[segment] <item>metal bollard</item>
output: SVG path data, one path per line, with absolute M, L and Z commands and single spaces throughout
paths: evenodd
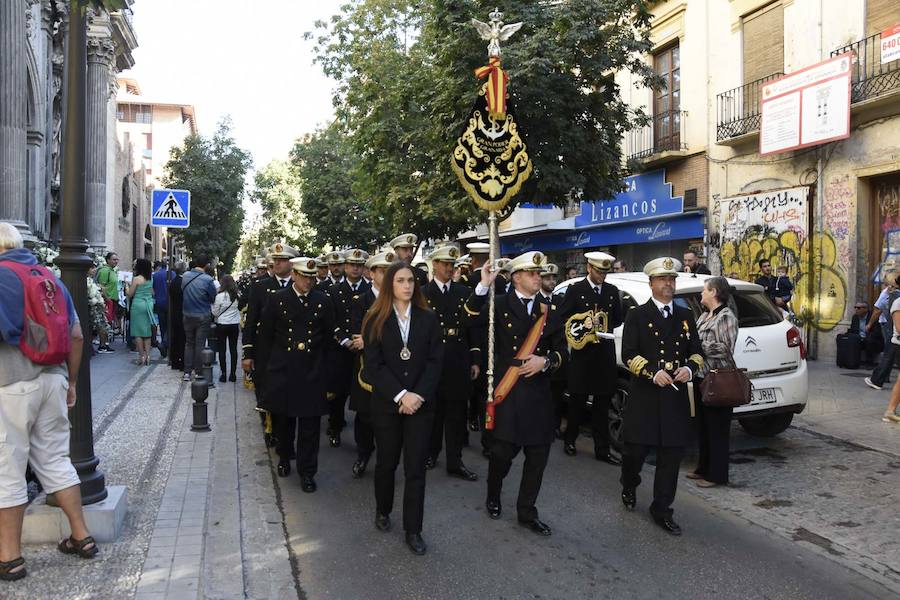
M 201 352 L 202 368 L 203 376 L 206 380 L 208 387 L 215 387 L 213 380 L 213 364 L 216 355 L 214 351 L 208 347 L 205 347 Z
M 196 377 L 191 384 L 191 395 L 194 402 L 192 406 L 193 410 L 193 421 L 191 427 L 191 431 L 210 431 L 210 426 L 208 423 L 208 416 L 206 400 L 208 396 L 208 388 L 206 380 L 202 377 Z

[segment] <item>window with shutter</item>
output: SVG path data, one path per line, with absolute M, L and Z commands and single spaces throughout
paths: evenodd
M 654 54 L 654 68 L 656 72 L 665 82 L 665 86 L 654 93 L 653 129 L 654 135 L 654 151 L 680 150 L 680 58 L 679 45 L 674 45 Z
M 746 84 L 783 71 L 784 67 L 784 25 L 783 8 L 780 2 L 776 2 L 742 18 L 743 46 L 743 82 Z
M 900 1 L 896 0 L 866 0 L 866 35 L 867 37 L 881 32 L 888 28 L 900 23 Z

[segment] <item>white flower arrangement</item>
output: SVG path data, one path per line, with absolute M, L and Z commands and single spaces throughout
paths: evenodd
M 43 242 L 37 242 L 34 247 L 33 251 L 37 259 L 38 263 L 48 268 L 59 278 L 61 274 L 60 269 L 53 263 L 59 254 L 59 250 Z

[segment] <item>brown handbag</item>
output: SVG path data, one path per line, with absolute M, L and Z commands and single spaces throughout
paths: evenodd
M 711 370 L 701 384 L 702 401 L 705 406 L 718 407 L 737 407 L 750 403 L 752 384 L 746 373 L 746 369 L 738 369 L 732 357 L 728 356 L 731 363 L 731 368 Z

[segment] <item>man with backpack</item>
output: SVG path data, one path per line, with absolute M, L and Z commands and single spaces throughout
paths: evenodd
M 72 300 L 64 285 L 47 269 L 38 265 L 36 259 L 23 245 L 21 234 L 10 223 L 0 222 L 0 287 L 4 292 L 0 297 L 0 439 L 5 440 L 0 446 L 0 580 L 11 581 L 26 576 L 25 562 L 21 555 L 21 534 L 27 500 L 26 467 L 30 464 L 48 495 L 52 494 L 68 518 L 72 534 L 57 545 L 60 552 L 90 559 L 97 554 L 98 548 L 86 527 L 81 504 L 80 481 L 69 457 L 69 424 L 67 412 L 76 402 L 76 382 L 84 345 L 84 338 Z

